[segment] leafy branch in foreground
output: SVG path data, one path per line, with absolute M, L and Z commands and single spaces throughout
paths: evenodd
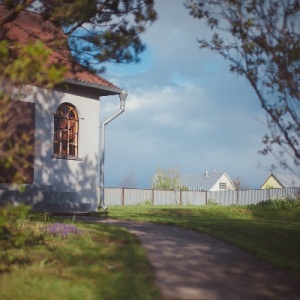
M 293 158 L 292 168 L 300 166 L 300 29 L 300 0 L 287 0 L 283 1 L 275 0 L 258 1 L 254 0 L 216 0 L 212 1 L 202 0 L 188 0 L 184 3 L 193 17 L 204 20 L 214 33 L 211 40 L 199 39 L 200 48 L 206 48 L 220 55 L 230 62 L 230 71 L 246 78 L 258 97 L 262 107 L 267 112 L 267 121 L 269 132 L 263 137 L 264 149 L 260 152 L 265 155 L 272 152 L 278 159 L 281 165 L 285 167 L 291 167 L 286 158 Z M 273 151 L 279 146 L 279 151 Z
M 43 16 L 44 21 L 49 20 L 58 26 L 64 29 L 64 36 L 58 35 L 55 42 L 58 48 L 67 41 L 71 52 L 74 59 L 81 64 L 89 68 L 99 71 L 104 70 L 100 64 L 104 62 L 125 63 L 134 63 L 138 62 L 140 53 L 144 51 L 145 45 L 139 36 L 157 19 L 157 14 L 154 8 L 154 0 L 77 0 L 73 1 L 65 0 L 7 0 L 2 1 L 9 12 L 0 19 L 0 28 L 13 20 L 17 17 L 19 13 L 26 9 L 39 13 Z M 54 44 L 51 38 L 48 42 Z
M 28 174 L 32 173 L 33 155 L 34 149 L 32 141 L 34 140 L 34 127 L 32 123 L 34 119 L 34 109 L 29 102 L 15 101 L 12 99 L 26 99 L 27 96 L 33 93 L 33 89 L 25 85 L 29 84 L 33 86 L 42 86 L 47 88 L 51 88 L 64 80 L 65 67 L 46 64 L 52 52 L 52 51 L 41 42 L 24 44 L 11 43 L 3 39 L 0 43 L 0 182 L 5 182 L 26 183 L 28 179 Z M 10 59 L 11 53 L 15 59 Z M 15 87 L 23 87 L 18 89 Z
M 31 183 L 30 177 L 33 172 L 32 168 L 34 151 L 32 142 L 34 138 L 34 124 L 29 122 L 34 119 L 34 107 L 18 101 L 10 101 L 14 99 L 24 99 L 34 91 L 27 88 L 23 89 L 24 85 L 36 86 L 46 88 L 51 88 L 63 81 L 66 68 L 62 65 L 66 63 L 75 70 L 81 68 L 80 64 L 92 71 L 99 71 L 103 70 L 101 63 L 109 61 L 119 63 L 139 62 L 139 54 L 146 48 L 139 36 L 158 18 L 154 9 L 154 0 L 100 0 L 77 0 L 73 1 L 63 0 L 2 0 L 0 4 L 0 158 L 0 182 Z M 24 10 L 29 10 L 32 14 L 37 13 L 43 18 L 38 22 L 43 31 L 43 43 L 38 41 L 42 38 L 34 31 L 28 34 L 32 42 L 21 44 L 16 42 L 8 33 L 13 23 Z M 65 58 L 61 61 L 55 57 L 60 53 Z

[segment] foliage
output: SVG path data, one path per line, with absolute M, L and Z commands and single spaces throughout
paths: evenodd
M 0 59 L 1 81 L 6 81 L 12 84 L 29 84 L 37 86 L 42 86 L 46 88 L 51 88 L 55 85 L 63 81 L 64 77 L 64 73 L 66 70 L 63 66 L 49 65 L 45 64 L 53 51 L 48 48 L 44 43 L 40 42 L 35 43 L 31 42 L 23 44 L 2 40 L 0 43 L 0 51 L 1 55 Z M 14 58 L 12 61 L 9 52 L 14 53 Z
M 28 216 L 30 207 L 26 206 L 22 204 L 15 206 L 9 204 L 5 206 L 0 208 L 0 270 L 0 274 L 4 272 L 10 272 L 13 267 L 17 265 L 24 265 L 30 263 L 30 259 L 28 258 L 24 252 L 24 250 L 34 246 L 35 245 L 39 245 L 44 243 L 40 230 L 37 231 L 27 226 L 24 227 L 27 221 Z
M 17 247 L 6 249 L 0 246 L 0 280 L 1 284 L 0 295 L 1 299 L 97 299 L 161 299 L 159 292 L 154 283 L 154 278 L 151 268 L 144 251 L 138 239 L 121 228 L 98 224 L 91 224 L 57 223 L 42 222 L 42 216 L 33 214 L 18 222 L 18 229 L 28 232 L 32 235 L 39 232 L 42 236 L 44 242 L 27 245 L 23 244 Z M 78 230 L 81 234 L 69 234 L 62 238 L 60 234 L 49 234 L 48 228 L 52 228 L 57 233 L 56 228 L 63 228 L 69 231 Z
M 251 189 L 249 187 L 240 177 L 237 177 L 232 180 L 232 181 L 234 184 L 236 190 L 247 190 Z
M 137 182 L 136 178 L 133 173 L 129 173 L 127 174 L 122 177 L 120 182 L 119 185 L 122 188 L 137 188 Z
M 14 206 L 9 204 L 4 207 L 1 207 L 0 212 L 0 242 L 1 246 L 5 248 L 16 247 L 20 247 L 28 241 L 28 237 L 25 232 L 20 231 L 18 227 L 18 220 L 23 219 L 27 217 L 30 208 L 24 205 Z
M 218 203 L 213 199 L 208 199 L 207 201 L 207 205 L 218 205 Z
M 145 200 L 143 204 L 146 205 L 153 205 L 152 200 L 150 199 L 146 199 L 148 200 Z
M 171 167 L 167 169 L 162 168 L 158 167 L 154 176 L 152 180 L 152 187 L 153 189 L 162 190 L 176 190 L 185 189 L 185 187 L 181 184 L 180 179 L 180 173 L 178 167 Z
M 257 204 L 257 207 L 263 207 L 275 209 L 285 209 L 300 208 L 300 200 L 298 199 L 299 200 L 293 198 L 287 197 L 289 198 L 279 198 L 263 201 Z
M 31 121 L 35 112 L 25 109 L 26 103 L 20 103 L 11 99 L 25 98 L 34 91 L 28 87 L 23 87 L 17 91 L 14 87 L 24 85 L 29 83 L 38 86 L 42 85 L 47 88 L 51 88 L 64 80 L 65 67 L 61 66 L 47 66 L 45 62 L 51 54 L 51 50 L 46 47 L 42 42 L 30 43 L 22 45 L 17 43 L 10 43 L 2 39 L 0 42 L 0 139 L 0 182 L 5 182 L 9 181 L 18 183 L 26 182 L 26 174 L 32 166 L 30 156 L 33 152 L 34 128 L 31 128 Z M 9 54 L 10 50 L 14 52 L 14 60 L 10 59 Z M 12 173 L 12 178 L 7 179 L 9 173 Z
M 139 61 L 139 54 L 146 48 L 140 38 L 140 34 L 144 32 L 148 26 L 156 20 L 157 16 L 154 6 L 154 0 L 77 0 L 73 1 L 65 0 L 4 0 L 3 3 L 10 11 L 0 22 L 0 27 L 4 24 L 13 20 L 22 10 L 27 9 L 40 13 L 45 21 L 50 20 L 64 29 L 65 37 L 61 37 L 63 41 L 55 40 L 58 46 L 66 42 L 64 39 L 67 38 L 69 47 L 75 59 L 83 65 L 89 68 L 102 69 L 98 64 L 108 61 L 118 63 L 130 63 Z
M 275 187 L 271 185 L 266 185 L 265 189 L 270 190 L 270 189 L 274 189 Z
M 146 48 L 139 36 L 156 18 L 153 0 L 144 0 L 118 1 L 104 0 L 100 1 L 94 0 L 59 1 L 55 0 L 40 1 L 36 0 L 4 0 L 0 2 L 8 9 L 8 13 L 0 18 L 0 27 L 1 37 L 5 30 L 5 26 L 11 22 L 25 9 L 36 12 L 42 15 L 44 21 L 49 20 L 63 28 L 65 35 L 58 34 L 55 41 L 47 40 L 44 44 L 40 42 L 20 44 L 12 40 L 0 40 L 0 182 L 27 183 L 30 170 L 33 164 L 31 157 L 33 152 L 33 146 L 34 128 L 28 128 L 31 118 L 23 112 L 23 108 L 15 104 L 11 99 L 24 99 L 34 91 L 21 89 L 17 94 L 15 87 L 21 87 L 25 84 L 47 88 L 52 88 L 57 84 L 63 82 L 66 67 L 47 63 L 53 51 L 65 48 L 67 43 L 73 57 L 69 60 L 74 63 L 73 67 L 78 67 L 78 62 L 91 69 L 102 69 L 98 64 L 108 61 L 123 63 L 138 62 L 138 56 Z
M 210 41 L 205 39 L 199 40 L 200 48 L 206 48 L 220 55 L 230 62 L 230 70 L 236 74 L 247 79 L 258 97 L 262 107 L 267 112 L 269 133 L 263 137 L 264 149 L 260 152 L 264 154 L 273 153 L 284 167 L 288 167 L 287 158 L 292 157 L 295 166 L 300 166 L 300 88 L 300 0 L 268 0 L 264 1 L 248 0 L 218 0 L 214 1 L 200 0 L 188 0 L 184 2 L 192 16 L 205 21 L 214 32 Z M 275 150 L 277 145 L 280 149 L 278 154 Z

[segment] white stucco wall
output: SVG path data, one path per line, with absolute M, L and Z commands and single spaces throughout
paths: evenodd
M 61 192 L 76 192 L 78 197 L 78 201 L 82 203 L 91 203 L 91 209 L 95 210 L 97 206 L 97 192 L 98 160 L 99 116 L 99 100 L 95 100 L 55 91 L 50 91 L 39 89 L 35 89 L 34 97 L 29 101 L 34 101 L 36 105 L 35 125 L 36 129 L 35 138 L 35 158 L 34 185 L 49 185 L 54 187 Z M 79 137 L 78 154 L 82 161 L 74 160 L 52 158 L 52 146 L 54 123 L 54 117 L 53 115 L 60 104 L 66 102 L 75 106 L 79 115 Z

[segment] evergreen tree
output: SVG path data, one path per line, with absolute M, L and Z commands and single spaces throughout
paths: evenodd
M 62 41 L 56 40 L 56 45 L 60 46 L 67 41 L 69 47 L 73 57 L 81 64 L 91 69 L 98 71 L 103 71 L 101 64 L 105 62 L 124 63 L 135 63 L 139 61 L 139 54 L 145 49 L 145 45 L 141 40 L 140 35 L 156 20 L 157 16 L 154 6 L 154 0 L 44 0 L 1 0 L 2 4 L 9 9 L 8 13 L 0 19 L 0 27 L 14 20 L 20 12 L 26 9 L 41 14 L 44 20 L 49 20 L 64 29 L 65 37 L 57 36 Z

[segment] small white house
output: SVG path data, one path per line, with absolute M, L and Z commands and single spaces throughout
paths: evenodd
M 33 145 L 33 167 L 28 173 L 25 182 L 25 190 L 19 191 L 15 186 L 10 184 L 8 175 L 0 191 L 0 202 L 15 201 L 21 201 L 31 205 L 36 209 L 50 211 L 96 211 L 99 195 L 98 187 L 99 183 L 98 161 L 99 147 L 99 128 L 100 98 L 108 96 L 122 94 L 122 90 L 110 82 L 99 76 L 81 68 L 76 71 L 70 68 L 66 74 L 66 81 L 52 90 L 47 90 L 41 87 L 28 86 L 22 87 L 23 97 L 18 96 L 15 100 L 23 103 L 24 109 L 29 110 L 32 117 L 31 124 L 34 128 Z M 38 14 L 30 12 L 22 11 L 14 21 L 4 25 L 6 38 L 11 40 L 23 42 L 33 41 L 44 38 L 46 29 L 48 38 L 52 34 L 54 40 L 58 29 L 48 21 L 44 22 Z M 6 14 L 7 10 L 0 5 L 0 17 Z M 0 173 L 6 170 L 0 168 Z M 58 57 L 61 53 L 55 53 Z
M 201 174 L 190 174 L 182 175 L 181 178 L 181 184 L 186 187 L 189 189 L 187 190 L 196 191 L 218 191 L 231 190 L 235 190 L 235 186 L 234 184 L 226 173 L 218 173 L 214 172 L 210 173 L 206 171 L 205 173 Z

